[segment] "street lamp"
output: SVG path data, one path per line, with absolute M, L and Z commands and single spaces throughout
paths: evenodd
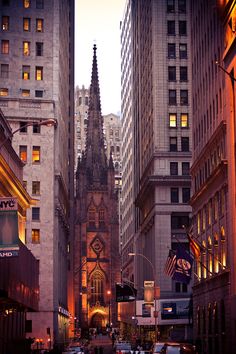
M 31 121 L 22 126 L 11 132 L 11 135 L 6 137 L 0 145 L 0 151 L 5 144 L 8 140 L 8 139 L 13 137 L 14 134 L 25 128 L 29 126 L 35 126 L 33 125 L 40 126 L 49 126 L 47 127 L 55 126 L 56 128 L 57 124 L 57 121 L 54 119 L 46 119 L 48 120 L 35 121 Z
M 140 253 L 129 253 L 128 256 L 139 256 L 143 258 L 148 262 L 152 269 L 154 284 L 154 311 L 155 329 L 155 342 L 157 342 L 158 338 L 157 318 L 157 312 L 156 295 L 156 282 L 157 284 L 156 277 L 156 272 L 152 262 L 144 255 Z
M 107 294 L 109 298 L 109 315 L 108 319 L 109 323 L 109 329 L 111 325 L 111 299 L 110 294 L 111 296 L 111 291 L 109 290 L 108 289 Z

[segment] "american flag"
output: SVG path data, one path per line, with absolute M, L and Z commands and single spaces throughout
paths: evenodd
M 173 250 L 169 250 L 169 252 L 166 262 L 165 267 L 165 271 L 166 275 L 172 277 L 175 272 L 176 266 L 176 254 Z

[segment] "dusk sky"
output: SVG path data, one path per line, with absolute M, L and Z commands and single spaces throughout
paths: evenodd
M 99 76 L 102 114 L 105 115 L 111 113 L 116 114 L 120 112 L 120 22 L 123 16 L 126 0 L 75 0 L 75 85 L 80 87 L 83 85 L 89 88 L 91 77 L 93 49 L 94 42 L 97 46 L 97 55 Z

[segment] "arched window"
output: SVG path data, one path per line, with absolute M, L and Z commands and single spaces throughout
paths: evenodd
M 218 235 L 216 232 L 214 235 L 214 272 L 217 273 L 219 272 L 219 240 Z
M 91 304 L 96 304 L 94 303 L 99 302 L 100 304 L 104 304 L 104 277 L 102 273 L 98 271 L 96 271 L 92 274 L 91 281 Z

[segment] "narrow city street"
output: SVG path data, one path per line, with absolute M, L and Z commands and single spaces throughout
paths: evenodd
M 113 352 L 112 349 L 112 342 L 110 338 L 106 335 L 98 335 L 98 336 L 90 341 L 91 347 L 94 348 L 94 353 L 97 354 L 110 354 Z

